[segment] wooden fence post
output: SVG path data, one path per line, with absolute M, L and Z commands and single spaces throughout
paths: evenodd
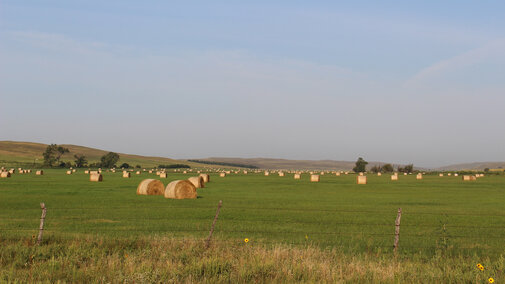
M 214 220 L 212 224 L 210 232 L 208 237 L 206 241 L 206 247 L 207 249 L 210 245 L 210 241 L 214 230 L 215 225 L 217 221 L 221 206 L 222 206 L 222 201 L 220 200 L 218 204 L 218 206 Z
M 397 217 L 395 223 L 395 231 L 394 248 L 394 252 L 396 255 L 398 246 L 399 241 L 400 225 L 402 210 L 400 207 L 398 210 Z
M 37 245 L 40 245 L 42 241 L 43 232 L 44 228 L 44 223 L 46 215 L 47 209 L 45 206 L 45 203 L 40 203 L 40 206 L 42 210 L 42 214 L 40 220 L 39 232 L 37 240 Z

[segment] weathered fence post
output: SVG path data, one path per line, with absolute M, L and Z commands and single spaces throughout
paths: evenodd
M 47 209 L 45 206 L 45 203 L 40 203 L 41 208 L 42 210 L 42 214 L 40 220 L 39 232 L 37 240 L 37 245 L 41 245 L 40 244 L 42 241 L 43 232 L 44 228 L 44 223 L 46 215 Z
M 397 253 L 397 250 L 399 241 L 400 225 L 402 210 L 400 207 L 398 210 L 397 217 L 395 223 L 395 231 L 394 248 L 394 253 Z
M 210 245 L 210 241 L 214 230 L 215 225 L 217 221 L 221 206 L 222 206 L 222 201 L 220 200 L 218 204 L 218 206 L 214 220 L 212 224 L 210 232 L 208 237 L 206 241 L 206 247 L 207 249 Z

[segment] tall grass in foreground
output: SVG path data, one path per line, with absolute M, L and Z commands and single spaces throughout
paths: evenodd
M 0 282 L 55 282 L 59 281 L 76 283 L 103 282 L 150 283 L 154 282 L 173 283 L 207 282 L 212 283 L 278 282 L 383 283 L 487 283 L 488 277 L 493 277 L 497 283 L 504 283 L 505 259 L 502 255 L 495 259 L 482 259 L 470 256 L 444 256 L 440 254 L 430 257 L 415 255 L 393 257 L 390 253 L 361 253 L 353 254 L 345 253 L 336 248 L 327 250 L 312 246 L 296 247 L 281 245 L 267 246 L 239 241 L 214 241 L 209 249 L 205 249 L 203 240 L 185 239 L 151 238 L 124 239 L 118 240 L 94 238 L 68 240 L 51 238 L 45 241 L 42 246 L 36 246 L 33 239 L 12 240 L 8 239 L 0 240 Z M 476 263 L 482 263 L 486 269 L 482 272 L 476 268 Z

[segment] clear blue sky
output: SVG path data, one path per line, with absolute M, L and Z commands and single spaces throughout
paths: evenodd
M 0 140 L 18 140 L 51 143 L 70 143 L 123 152 L 181 158 L 195 158 L 215 156 L 353 160 L 362 155 L 365 159 L 432 167 L 461 162 L 505 160 L 505 30 L 505 1 L 262 1 L 4 1 L 0 1 Z

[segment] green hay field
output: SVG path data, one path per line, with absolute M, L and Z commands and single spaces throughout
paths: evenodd
M 130 179 L 122 178 L 121 172 L 104 172 L 104 181 L 100 183 L 89 182 L 82 169 L 72 175 L 66 175 L 64 170 L 45 170 L 45 175 L 15 174 L 10 178 L 0 180 L 0 246 L 22 246 L 37 234 L 41 211 L 38 203 L 45 202 L 48 209 L 44 237 L 46 246 L 81 240 L 101 240 L 106 243 L 123 242 L 150 239 L 203 241 L 207 236 L 220 199 L 223 203 L 213 238 L 214 247 L 235 247 L 239 252 L 243 246 L 256 247 L 266 250 L 280 246 L 298 250 L 309 248 L 324 251 L 337 250 L 341 255 L 354 256 L 376 255 L 388 259 L 393 255 L 394 223 L 399 206 L 403 209 L 398 257 L 425 263 L 435 258 L 468 260 L 469 269 L 473 269 L 477 260 L 499 261 L 505 253 L 505 204 L 503 200 L 505 177 L 497 175 L 486 176 L 474 182 L 463 182 L 460 177 L 444 177 L 425 175 L 423 180 L 416 180 L 415 175 L 401 176 L 399 181 L 392 182 L 387 174 L 380 177 L 369 175 L 368 185 L 356 185 L 356 175 L 322 175 L 320 183 L 310 183 L 308 174 L 302 174 L 302 180 L 294 180 L 292 173 L 280 178 L 275 173 L 268 176 L 260 174 L 231 174 L 222 179 L 215 173 L 211 173 L 211 182 L 198 191 L 199 198 L 195 200 L 171 200 L 158 196 L 136 196 L 136 187 L 144 178 L 159 178 L 154 174 L 133 175 Z M 197 174 L 168 173 L 168 179 L 161 179 L 165 185 L 171 180 L 184 179 Z M 307 281 L 315 281 L 320 278 L 308 278 Z M 283 282 L 292 278 L 278 278 Z M 251 241 L 247 244 L 243 243 L 245 238 Z
M 370 176 L 368 185 L 356 185 L 354 175 L 336 177 L 329 174 L 322 176 L 320 183 L 310 183 L 308 174 L 303 175 L 301 180 L 295 180 L 289 174 L 284 177 L 255 174 L 243 175 L 228 175 L 224 178 L 211 173 L 211 182 L 204 188 L 198 190 L 199 198 L 195 200 L 171 200 L 158 196 L 136 196 L 136 187 L 143 178 L 158 178 L 155 174 L 132 175 L 130 179 L 121 178 L 121 173 L 104 173 L 104 181 L 100 183 L 88 182 L 88 176 L 81 171 L 67 176 L 64 170 L 46 170 L 44 176 L 14 174 L 11 178 L 0 180 L 0 231 L 3 238 L 29 236 L 37 232 L 40 213 L 39 203 L 44 201 L 48 209 L 45 236 L 72 237 L 83 235 L 120 238 L 151 235 L 204 238 L 208 233 L 219 199 L 224 201 L 215 232 L 216 240 L 241 240 L 248 237 L 252 242 L 265 243 L 315 244 L 319 246 L 343 246 L 353 250 L 392 250 L 394 223 L 399 206 L 403 210 L 401 226 L 400 252 L 408 253 L 422 251 L 433 253 L 438 248 L 454 249 L 456 253 L 477 253 L 494 254 L 503 252 L 505 233 L 505 205 L 502 199 L 505 182 L 504 176 L 488 176 L 473 182 L 464 182 L 458 177 L 425 176 L 423 180 L 416 180 L 414 176 L 400 176 L 400 181 L 392 182 L 387 175 L 382 177 Z M 176 179 L 186 179 L 193 174 L 170 173 L 164 184 Z

